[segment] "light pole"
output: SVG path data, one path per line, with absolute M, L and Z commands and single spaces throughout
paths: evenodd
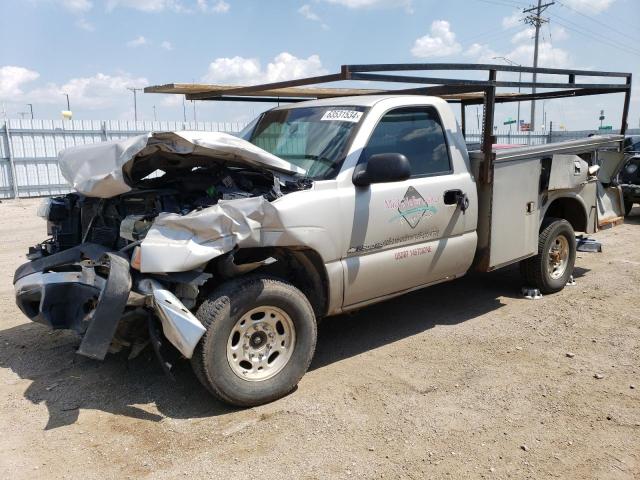
M 31 119 L 32 120 L 34 119 L 33 108 L 33 104 L 29 103 L 30 104 L 26 104 L 28 105 L 30 109 Z
M 137 91 L 142 91 L 142 88 L 127 87 L 127 89 L 133 92 L 134 102 L 134 121 L 136 122 L 138 121 L 137 114 Z
M 154 106 L 153 104 L 153 112 L 154 118 L 154 122 L 157 121 L 156 108 L 155 104 Z
M 506 57 L 502 56 L 491 57 L 494 59 L 499 59 L 503 60 L 510 65 L 522 67 L 522 65 L 515 62 Z M 518 101 L 517 104 L 517 128 L 519 132 L 520 130 L 520 101 Z M 518 82 L 521 83 L 521 77 L 522 73 L 523 72 L 519 71 L 519 75 Z M 521 90 L 520 84 L 518 87 L 518 94 L 519 92 L 520 94 Z
M 67 111 L 71 111 L 70 107 L 70 103 L 69 96 L 67 93 L 63 93 L 64 96 L 66 96 L 67 104 Z

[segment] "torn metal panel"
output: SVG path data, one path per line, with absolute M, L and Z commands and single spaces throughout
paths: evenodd
M 233 166 L 246 166 L 292 174 L 305 174 L 304 170 L 244 140 L 225 133 L 214 132 L 182 131 L 180 132 L 161 132 L 140 135 L 132 138 L 70 148 L 60 152 L 59 163 L 63 176 L 78 192 L 91 197 L 109 198 L 130 191 L 132 186 L 136 181 L 158 169 L 171 168 L 177 165 L 184 167 L 206 166 L 212 162 L 221 162 Z
M 183 215 L 168 213 L 161 213 L 153 223 L 141 245 L 141 272 L 175 272 L 191 270 L 218 256 L 230 251 L 241 242 L 255 246 L 260 244 L 261 227 L 266 224 L 273 225 L 279 223 L 277 209 L 263 197 L 250 198 L 222 201 L 215 205 Z

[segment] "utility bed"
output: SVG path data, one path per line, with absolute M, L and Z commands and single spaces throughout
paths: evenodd
M 470 151 L 469 155 L 474 175 L 481 180 L 478 184 L 479 207 L 478 220 L 478 253 L 476 257 L 476 269 L 488 271 L 534 255 L 538 249 L 536 233 L 540 224 L 540 212 L 560 194 L 566 194 L 566 190 L 573 190 L 574 204 L 564 200 L 567 209 L 583 207 L 588 213 L 584 233 L 593 233 L 598 229 L 622 222 L 622 196 L 619 188 L 609 185 L 624 161 L 624 156 L 618 151 L 625 137 L 621 135 L 604 135 L 549 144 L 501 149 L 493 149 L 494 160 L 491 172 L 483 171 L 485 156 L 482 151 Z

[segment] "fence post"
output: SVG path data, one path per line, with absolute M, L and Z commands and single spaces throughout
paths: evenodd
M 107 133 L 106 125 L 106 121 L 103 121 L 101 124 L 101 132 L 103 142 L 108 140 Z
M 13 154 L 13 150 L 10 132 L 9 122 L 8 118 L 5 122 L 5 139 L 7 147 L 7 152 L 10 165 L 12 183 L 13 199 L 19 198 L 18 186 L 14 158 Z

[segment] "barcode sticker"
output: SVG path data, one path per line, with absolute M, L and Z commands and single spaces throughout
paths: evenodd
M 363 114 L 363 112 L 352 110 L 329 110 L 322 116 L 321 121 L 343 121 L 355 123 L 358 123 Z

